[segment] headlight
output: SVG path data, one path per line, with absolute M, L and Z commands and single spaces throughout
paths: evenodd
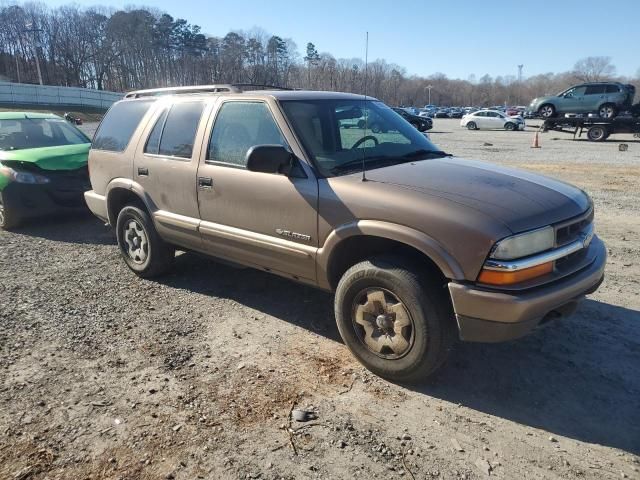
M 4 166 L 0 167 L 0 174 L 4 174 L 6 176 L 12 181 L 17 183 L 28 184 L 45 184 L 51 182 L 48 178 L 44 176 L 28 172 L 17 171 L 11 168 Z
M 554 230 L 550 225 L 533 231 L 524 233 L 505 238 L 496 244 L 490 256 L 492 259 L 505 260 L 510 260 L 524 257 L 551 249 L 554 245 L 555 240 L 554 235 Z

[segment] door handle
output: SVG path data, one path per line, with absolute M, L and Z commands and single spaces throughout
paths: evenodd
M 148 176 L 149 174 L 148 168 L 146 167 L 138 167 L 137 171 L 139 176 Z
M 212 189 L 213 185 L 213 182 L 211 177 L 198 177 L 198 187 L 203 190 L 208 190 Z

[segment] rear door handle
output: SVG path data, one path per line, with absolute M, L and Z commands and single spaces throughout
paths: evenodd
M 211 177 L 198 177 L 198 186 L 199 188 L 204 190 L 208 190 L 212 189 L 213 185 L 213 182 Z
M 149 174 L 148 168 L 144 167 L 138 167 L 137 171 L 139 176 L 148 176 Z

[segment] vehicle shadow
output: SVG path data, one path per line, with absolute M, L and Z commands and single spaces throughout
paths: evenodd
M 67 243 L 82 244 L 107 245 L 116 243 L 114 234 L 111 229 L 105 227 L 104 223 L 89 213 L 81 212 L 79 213 L 44 217 L 25 220 L 24 224 L 10 231 L 15 235 L 23 235 Z
M 434 380 L 415 389 L 419 393 L 458 403 L 482 412 L 585 442 L 600 444 L 638 454 L 640 450 L 640 325 L 640 312 L 587 299 L 572 317 L 550 323 L 528 337 L 504 344 L 459 344 L 451 360 Z
M 573 317 L 548 324 L 530 336 L 513 342 L 501 344 L 459 344 L 444 369 L 432 380 L 422 385 L 408 388 L 421 395 L 438 398 L 519 423 L 585 442 L 596 443 L 636 453 L 640 451 L 640 312 L 586 299 Z M 230 299 L 323 336 L 332 341 L 341 342 L 333 314 L 332 295 L 264 272 L 227 266 L 196 254 L 188 253 L 177 257 L 175 272 L 157 280 L 165 285 L 206 295 Z
M 229 265 L 192 252 L 178 254 L 172 272 L 154 280 L 168 286 L 214 297 L 230 299 L 256 310 L 314 332 L 336 342 L 341 342 L 333 312 L 333 298 L 331 294 L 275 275 L 250 268 Z

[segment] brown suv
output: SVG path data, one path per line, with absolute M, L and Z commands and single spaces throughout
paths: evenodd
M 521 337 L 546 320 L 571 311 L 579 298 L 596 290 L 602 280 L 606 258 L 605 246 L 593 233 L 593 203 L 583 191 L 562 182 L 523 171 L 453 157 L 437 149 L 426 137 L 379 100 L 352 94 L 282 90 L 242 91 L 234 87 L 213 86 L 134 92 L 110 108 L 95 135 L 89 157 L 92 190 L 85 194 L 87 204 L 97 216 L 115 226 L 122 255 L 129 268 L 144 278 L 160 274 L 170 268 L 176 248 L 198 252 L 281 275 L 294 280 L 335 292 L 335 316 L 342 337 L 355 356 L 372 372 L 397 381 L 417 381 L 441 366 L 456 336 L 465 341 L 495 342 Z M 377 134 L 367 128 L 372 118 L 385 126 Z M 349 129 L 343 126 L 353 119 L 365 119 Z

